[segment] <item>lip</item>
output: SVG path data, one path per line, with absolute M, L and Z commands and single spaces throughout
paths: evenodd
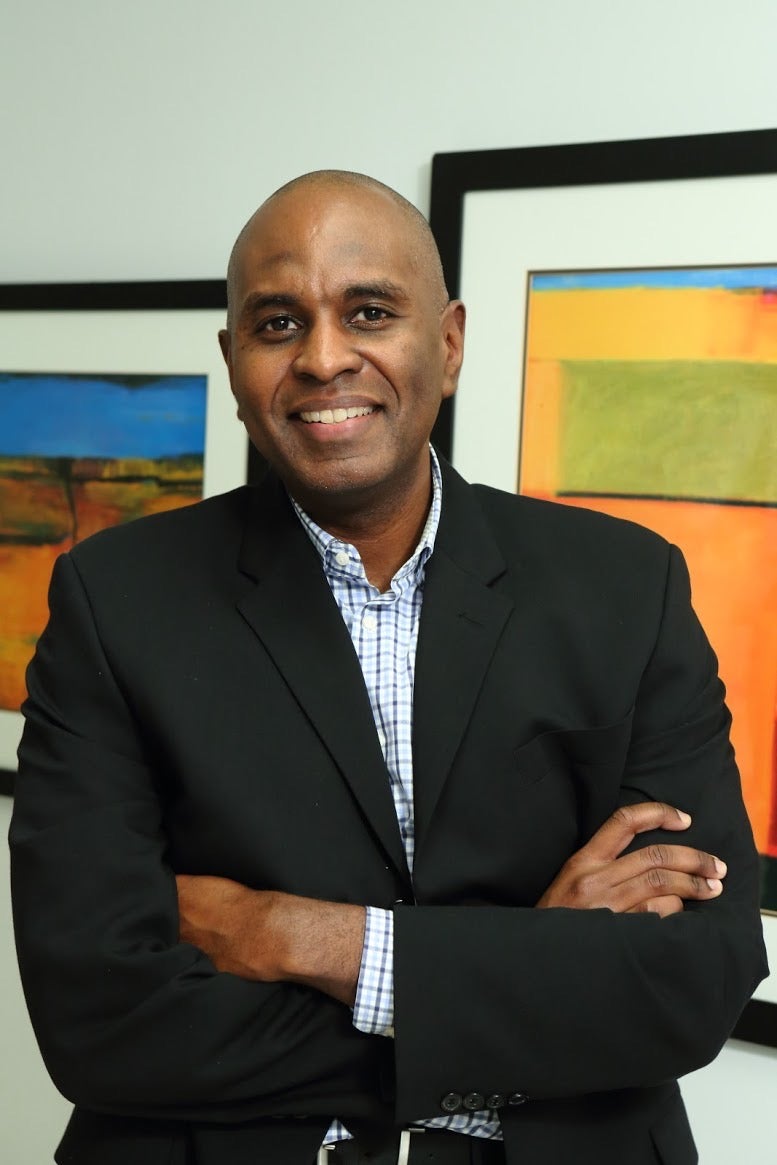
M 317 442 L 327 442 L 347 439 L 355 436 L 373 423 L 382 410 L 377 406 L 372 405 L 372 412 L 343 420 L 326 423 L 319 421 L 304 421 L 299 412 L 310 412 L 323 410 L 306 408 L 292 414 L 292 420 L 306 439 Z M 336 408 L 357 407 L 369 407 L 365 405 L 346 406 L 339 403 L 335 406 L 330 402 L 323 407 L 332 411 Z
M 336 397 L 328 396 L 317 398 L 307 398 L 296 406 L 290 415 L 295 419 L 299 419 L 302 413 L 318 412 L 329 410 L 356 408 L 368 408 L 378 412 L 381 406 L 375 401 L 364 397 L 353 395 L 344 395 Z

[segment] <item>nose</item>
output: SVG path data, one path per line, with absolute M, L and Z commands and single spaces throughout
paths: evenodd
M 303 335 L 293 366 L 297 375 L 314 379 L 323 383 L 330 382 L 343 372 L 358 372 L 362 365 L 362 358 L 354 346 L 354 339 L 338 320 L 316 320 Z

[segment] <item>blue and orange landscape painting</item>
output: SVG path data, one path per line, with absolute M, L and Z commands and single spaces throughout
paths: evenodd
M 24 695 L 24 671 L 47 617 L 46 595 L 49 577 L 56 557 L 77 541 L 102 528 L 152 513 L 189 504 L 202 497 L 207 383 L 206 376 L 165 375 L 158 376 L 33 373 L 0 373 L 0 708 L 17 710 Z

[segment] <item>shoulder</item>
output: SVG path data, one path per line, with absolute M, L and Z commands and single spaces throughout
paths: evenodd
M 174 562 L 182 557 L 213 555 L 223 548 L 239 543 L 247 512 L 252 503 L 253 489 L 244 486 L 232 491 L 203 500 L 190 505 L 148 516 L 102 530 L 76 544 L 70 552 L 70 557 L 79 569 L 89 570 L 110 568 L 114 570 L 128 569 L 143 563 Z
M 610 592 L 613 584 L 622 588 L 663 587 L 673 548 L 662 536 L 644 526 L 582 506 L 518 495 L 486 485 L 467 483 L 443 458 L 443 508 L 440 531 L 444 545 L 471 557 L 474 546 L 490 558 L 489 547 L 496 549 L 509 574 L 530 575 L 538 588 L 551 579 L 553 586 L 586 587 L 592 592 L 603 586 Z
M 663 537 L 644 526 L 583 507 L 511 494 L 482 485 L 471 486 L 477 507 L 499 548 L 510 571 L 530 574 L 537 584 L 593 600 L 597 595 L 606 600 L 619 593 L 623 597 L 648 593 L 663 594 L 673 549 Z
M 649 551 L 665 552 L 668 545 L 662 537 L 650 529 L 631 521 L 614 517 L 586 507 L 513 494 L 484 485 L 477 484 L 470 487 L 487 522 L 497 530 L 508 531 L 514 535 L 557 546 L 559 539 L 571 540 L 574 545 L 584 544 L 599 547 L 614 544 L 621 547 L 640 546 Z

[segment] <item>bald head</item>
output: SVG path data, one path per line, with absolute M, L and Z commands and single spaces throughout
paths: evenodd
M 265 200 L 241 230 L 232 249 L 227 271 L 227 293 L 228 299 L 227 328 L 232 330 L 238 305 L 239 276 L 246 251 L 265 226 L 272 212 L 280 207 L 284 201 L 308 197 L 313 200 L 347 201 L 350 197 L 359 202 L 366 196 L 373 196 L 376 217 L 380 218 L 382 202 L 384 213 L 398 220 L 408 258 L 413 266 L 428 284 L 429 292 L 436 307 L 441 311 L 449 300 L 437 246 L 427 221 L 416 207 L 392 188 L 369 176 L 355 172 L 336 170 L 320 170 L 304 174 L 283 185 Z

